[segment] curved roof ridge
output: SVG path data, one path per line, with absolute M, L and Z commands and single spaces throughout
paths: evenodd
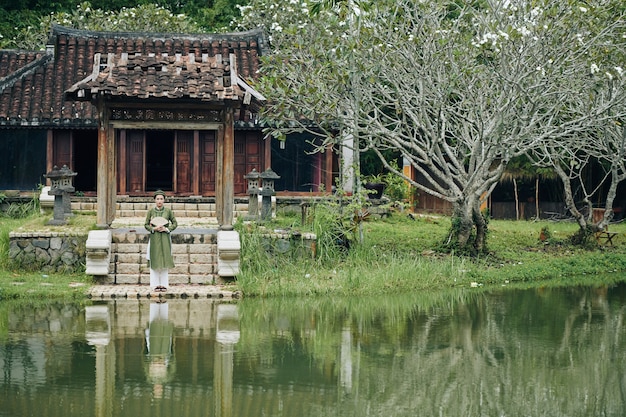
M 34 71 L 38 69 L 41 65 L 52 59 L 52 54 L 40 51 L 25 51 L 31 53 L 42 53 L 42 56 L 37 58 L 20 68 L 8 75 L 4 77 L 0 78 L 0 92 L 7 88 L 11 87 L 19 80 L 25 77 L 30 75 Z
M 51 28 L 51 36 L 63 34 L 73 36 L 78 36 L 98 38 L 131 38 L 144 37 L 154 39 L 164 39 L 169 38 L 178 39 L 201 40 L 213 41 L 214 40 L 245 40 L 256 39 L 259 47 L 264 55 L 268 50 L 268 45 L 265 33 L 261 27 L 246 31 L 236 32 L 212 33 L 195 33 L 191 34 L 185 33 L 164 32 L 122 31 L 118 32 L 114 31 L 97 31 L 82 29 L 71 28 L 57 24 L 53 24 Z

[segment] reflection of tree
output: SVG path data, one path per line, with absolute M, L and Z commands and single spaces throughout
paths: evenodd
M 626 360 L 626 343 L 620 336 L 625 332 L 623 302 L 609 300 L 604 289 L 573 288 L 565 298 L 562 290 L 508 291 L 491 295 L 476 293 L 454 294 L 400 298 L 316 301 L 288 304 L 283 301 L 263 301 L 264 307 L 244 299 L 240 308 L 242 323 L 241 351 L 278 359 L 286 347 L 276 341 L 287 338 L 293 351 L 303 349 L 313 366 L 341 387 L 336 404 L 314 403 L 307 415 L 415 415 L 415 409 L 422 415 L 537 415 L 556 416 L 589 415 L 619 415 L 626 405 L 626 396 L 623 364 Z M 284 324 L 276 331 L 273 324 L 279 320 Z M 274 332 L 279 338 L 269 338 L 267 332 Z

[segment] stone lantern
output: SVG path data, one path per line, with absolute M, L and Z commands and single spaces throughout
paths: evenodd
M 259 180 L 260 174 L 254 167 L 251 171 L 243 177 L 247 180 L 247 192 L 249 196 L 248 207 L 248 218 L 251 220 L 256 220 L 258 216 L 258 206 L 259 184 Z
M 66 218 L 71 216 L 71 202 L 70 193 L 76 191 L 72 183 L 73 177 L 78 174 L 74 172 L 65 165 L 60 169 L 55 165 L 52 170 L 45 175 L 45 177 L 51 180 L 51 186 L 49 194 L 54 196 L 53 217 L 54 218 L 47 223 L 51 225 L 63 225 L 67 223 Z
M 280 179 L 280 178 L 270 167 L 260 174 L 261 182 L 262 180 L 261 189 L 262 202 L 261 213 L 261 220 L 265 221 L 271 218 L 271 199 L 275 192 L 274 185 L 275 180 Z

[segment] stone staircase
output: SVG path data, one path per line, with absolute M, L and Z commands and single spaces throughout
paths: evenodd
M 216 284 L 217 246 L 217 229 L 197 228 L 184 228 L 180 227 L 171 234 L 174 262 L 176 266 L 169 271 L 169 281 L 171 285 L 180 284 Z M 112 237 L 111 254 L 107 279 L 117 284 L 149 284 L 149 270 L 146 258 L 146 253 L 149 236 L 145 230 L 122 228 L 112 230 L 111 237 Z
M 220 284 L 226 282 L 229 276 L 238 273 L 238 256 L 239 240 L 236 232 L 218 231 L 218 224 L 215 215 L 215 203 L 193 198 L 180 201 L 166 202 L 166 206 L 173 210 L 179 226 L 171 235 L 175 267 L 169 270 L 169 285 L 184 284 Z M 87 242 L 87 273 L 96 277 L 98 282 L 104 284 L 149 284 L 149 271 L 146 254 L 149 235 L 144 226 L 145 216 L 148 209 L 154 205 L 152 199 L 136 198 L 118 201 L 116 209 L 116 218 L 109 230 L 91 231 Z M 235 204 L 235 216 L 245 216 L 247 212 L 247 204 Z M 73 203 L 73 210 L 90 210 L 91 201 Z M 220 234 L 222 243 L 218 244 L 218 236 Z

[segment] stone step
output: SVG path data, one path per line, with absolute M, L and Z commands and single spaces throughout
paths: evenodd
M 215 218 L 217 214 L 216 204 L 212 202 L 166 202 L 164 206 L 173 210 L 176 217 L 199 218 Z M 148 210 L 154 206 L 153 200 L 145 200 L 143 201 L 131 201 L 127 202 L 119 201 L 116 204 L 116 218 L 137 217 L 144 219 Z M 88 212 L 97 210 L 97 205 L 95 201 L 85 200 L 79 200 L 71 202 L 71 208 L 73 212 Z M 234 203 L 234 217 L 243 216 L 248 214 L 248 203 Z
M 170 284 L 211 284 L 222 283 L 217 274 L 217 230 L 208 228 L 183 228 L 178 229 L 171 234 L 174 260 L 176 266 L 169 271 L 169 278 Z M 111 230 L 112 234 L 111 254 L 108 277 L 100 279 L 108 284 L 149 284 L 149 271 L 146 253 L 149 236 L 145 229 L 137 228 L 120 228 Z

